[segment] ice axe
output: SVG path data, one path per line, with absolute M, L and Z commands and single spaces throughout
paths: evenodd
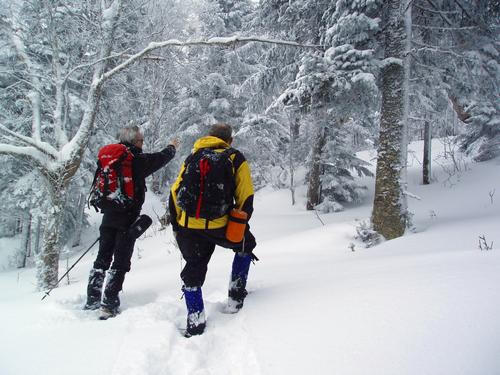
M 127 235 L 135 239 L 139 238 L 149 227 L 152 223 L 152 219 L 146 215 L 140 215 L 132 224 L 127 231 Z M 90 246 L 74 263 L 64 274 L 51 289 L 46 292 L 45 293 L 41 300 L 45 300 L 44 299 L 51 294 L 50 293 L 63 279 L 74 267 L 92 248 L 99 240 L 100 238 L 99 236 Z

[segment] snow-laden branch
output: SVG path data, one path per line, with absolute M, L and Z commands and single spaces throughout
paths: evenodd
M 39 150 L 34 147 L 29 146 L 23 147 L 19 146 L 15 146 L 7 144 L 0 144 L 0 154 L 12 155 L 23 156 L 32 160 L 40 165 L 47 166 L 47 159 L 46 155 Z
M 30 146 L 35 149 L 41 153 L 49 156 L 54 159 L 57 159 L 58 155 L 57 150 L 46 142 L 38 141 L 36 139 L 19 134 L 9 129 L 0 123 L 0 132 L 8 135 L 12 137 L 22 143 L 26 145 Z M 22 154 L 22 150 L 26 149 L 26 147 L 12 146 L 13 147 L 17 147 L 21 150 L 16 154 Z
M 426 29 L 430 30 L 449 31 L 473 30 L 481 27 L 479 26 L 451 26 L 447 27 L 439 26 L 434 26 L 422 25 L 413 23 L 411 27 Z
M 25 65 L 29 76 L 29 80 L 33 89 L 28 95 L 31 102 L 32 112 L 32 136 L 37 141 L 41 141 L 41 102 L 40 93 L 42 90 L 40 89 L 41 85 L 36 73 L 36 69 L 27 52 L 21 33 L 22 28 L 17 23 L 17 15 L 12 16 L 12 22 L 10 35 L 15 48 L 18 54 Z
M 427 0 L 427 1 L 432 7 L 435 11 L 438 11 L 439 16 L 442 18 L 447 25 L 452 26 L 453 24 L 446 15 L 441 12 L 440 11 L 439 7 L 431 0 Z
M 124 56 L 128 58 L 132 56 L 130 55 L 126 55 L 124 51 L 120 53 L 114 54 L 107 57 L 104 57 L 94 61 L 84 64 L 79 65 L 73 68 L 67 73 L 63 79 L 64 84 L 65 83 L 69 80 L 71 75 L 78 70 L 86 68 L 89 68 L 99 63 L 112 59 L 119 58 Z
M 103 72 L 103 62 L 112 54 L 109 50 L 112 45 L 108 42 L 103 42 L 108 51 L 101 53 L 101 62 L 95 69 L 92 83 L 89 90 L 87 102 L 88 108 L 92 108 L 84 113 L 81 125 L 74 137 L 61 149 L 61 154 L 63 159 L 69 160 L 76 151 L 82 149 L 78 145 L 86 144 L 86 140 L 90 136 L 90 132 L 95 116 L 101 88 L 104 82 L 116 74 L 122 71 L 152 51 L 162 48 L 169 47 L 213 46 L 227 46 L 227 47 L 254 42 L 286 46 L 300 48 L 309 48 L 318 50 L 322 48 L 318 45 L 302 44 L 284 40 L 278 40 L 259 37 L 244 37 L 235 36 L 231 37 L 219 37 L 206 40 L 193 40 L 184 42 L 174 39 L 161 42 L 152 42 L 145 48 L 139 52 L 131 56 L 120 64 L 106 72 Z M 111 18 L 118 17 L 118 11 L 115 6 L 120 2 L 115 0 L 109 11 L 103 12 L 104 23 L 108 25 L 112 24 Z M 111 40 L 111 34 L 105 38 Z
M 415 3 L 413 3 L 413 5 L 414 7 L 423 11 L 435 14 L 449 14 L 454 15 L 460 13 L 456 10 L 447 11 L 443 10 L 437 10 L 428 8 Z
M 224 46 L 228 47 L 253 42 L 302 48 L 306 48 L 318 50 L 322 50 L 324 48 L 319 45 L 304 44 L 283 40 L 271 39 L 259 37 L 248 37 L 235 36 L 231 37 L 216 37 L 205 40 L 195 40 L 183 42 L 173 39 L 161 42 L 152 42 L 145 48 L 141 51 L 129 57 L 128 59 L 107 72 L 100 79 L 105 80 L 126 68 L 130 65 L 150 52 L 165 47 L 180 47 L 203 46 Z
M 48 6 L 49 23 L 48 32 L 52 47 L 52 65 L 55 77 L 54 83 L 55 89 L 55 96 L 56 102 L 53 114 L 54 121 L 53 126 L 57 147 L 59 147 L 68 141 L 66 134 L 63 130 L 65 126 L 64 121 L 64 111 L 65 101 L 64 88 L 65 84 L 62 78 L 63 70 L 59 56 L 60 56 L 59 44 L 56 31 L 55 30 L 54 20 L 52 7 Z
M 60 155 L 62 159 L 73 164 L 78 164 L 83 154 L 88 142 L 95 119 L 100 98 L 102 85 L 108 77 L 104 78 L 105 64 L 104 60 L 110 56 L 113 43 L 115 27 L 121 10 L 121 0 L 114 0 L 108 8 L 105 8 L 105 1 L 101 1 L 102 11 L 102 20 L 103 40 L 99 56 L 100 63 L 95 64 L 92 81 L 87 96 L 87 108 L 84 113 L 81 123 L 76 133 L 71 140 L 62 147 Z

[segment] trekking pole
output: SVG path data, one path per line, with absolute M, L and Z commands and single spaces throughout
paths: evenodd
M 99 240 L 100 238 L 99 236 L 92 245 L 81 255 L 71 267 L 67 270 L 65 274 L 61 276 L 61 278 L 57 281 L 56 285 L 46 292 L 45 293 L 41 300 L 44 300 L 50 293 L 54 288 L 58 286 L 58 285 L 62 280 L 74 267 L 91 249 Z

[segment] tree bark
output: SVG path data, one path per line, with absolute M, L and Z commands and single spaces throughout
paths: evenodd
M 423 162 L 423 184 L 425 185 L 430 184 L 431 166 L 431 142 L 432 138 L 431 135 L 430 122 L 426 120 L 424 124 L 424 139 Z
M 406 227 L 406 199 L 403 193 L 404 182 L 401 180 L 405 170 L 406 157 L 405 110 L 406 98 L 405 71 L 408 67 L 404 62 L 405 58 L 406 38 L 404 15 L 404 2 L 400 0 L 388 0 L 384 2 L 387 15 L 384 32 L 385 42 L 385 65 L 382 72 L 382 102 L 377 166 L 376 171 L 375 194 L 372 219 L 374 229 L 387 239 L 393 239 L 403 235 Z
M 31 225 L 31 215 L 29 211 L 24 213 L 23 217 L 22 232 L 22 239 L 21 246 L 19 251 L 21 252 L 20 257 L 20 261 L 17 268 L 26 268 L 27 258 L 29 254 L 30 243 Z
M 37 218 L 37 221 L 35 233 L 35 242 L 33 250 L 34 255 L 40 254 L 39 253 L 39 248 L 41 232 L 41 219 L 39 215 Z
M 84 194 L 80 194 L 78 201 L 78 210 L 76 220 L 75 233 L 73 237 L 72 247 L 75 247 L 80 245 L 83 225 L 83 218 L 86 200 Z
M 37 284 L 40 290 L 53 288 L 57 286 L 59 259 L 61 245 L 60 240 L 61 226 L 63 219 L 66 205 L 67 191 L 67 187 L 75 171 L 73 167 L 63 167 L 52 172 L 42 171 L 47 187 L 49 199 L 51 203 L 50 211 L 47 216 L 42 242 L 42 248 L 36 263 L 37 267 Z
M 321 183 L 320 179 L 321 175 L 321 162 L 322 150 L 325 144 L 325 130 L 323 126 L 318 129 L 312 150 L 311 165 L 309 173 L 306 209 L 309 210 L 313 210 L 315 206 L 320 203 L 320 197 Z
M 294 163 L 295 147 L 295 142 L 298 137 L 299 133 L 300 121 L 298 115 L 293 116 L 293 114 L 289 117 L 290 139 L 289 166 L 290 170 L 290 188 L 292 203 L 294 206 L 296 202 L 295 197 L 295 183 L 294 179 L 295 167 Z

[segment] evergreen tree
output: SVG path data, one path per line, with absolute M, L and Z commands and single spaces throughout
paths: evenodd
M 374 73 L 375 69 L 373 57 L 373 35 L 378 29 L 378 21 L 376 17 L 377 1 L 350 2 L 346 1 L 337 1 L 334 8 L 326 7 L 321 10 L 323 25 L 319 32 L 325 52 L 306 52 L 302 58 L 297 77 L 279 98 L 285 104 L 308 108 L 312 113 L 316 121 L 310 159 L 308 198 L 307 209 L 313 209 L 324 199 L 328 200 L 321 208 L 338 209 L 342 207 L 341 202 L 351 202 L 359 199 L 361 189 L 355 186 L 349 170 L 355 170 L 362 174 L 369 171 L 357 163 L 354 154 L 354 148 L 345 148 L 343 152 L 338 152 L 334 145 L 345 144 L 354 132 L 354 126 L 359 134 L 359 126 L 367 125 L 373 127 L 369 120 L 374 118 L 367 113 L 373 112 L 377 105 L 377 91 Z M 323 186 L 324 181 L 328 186 Z

